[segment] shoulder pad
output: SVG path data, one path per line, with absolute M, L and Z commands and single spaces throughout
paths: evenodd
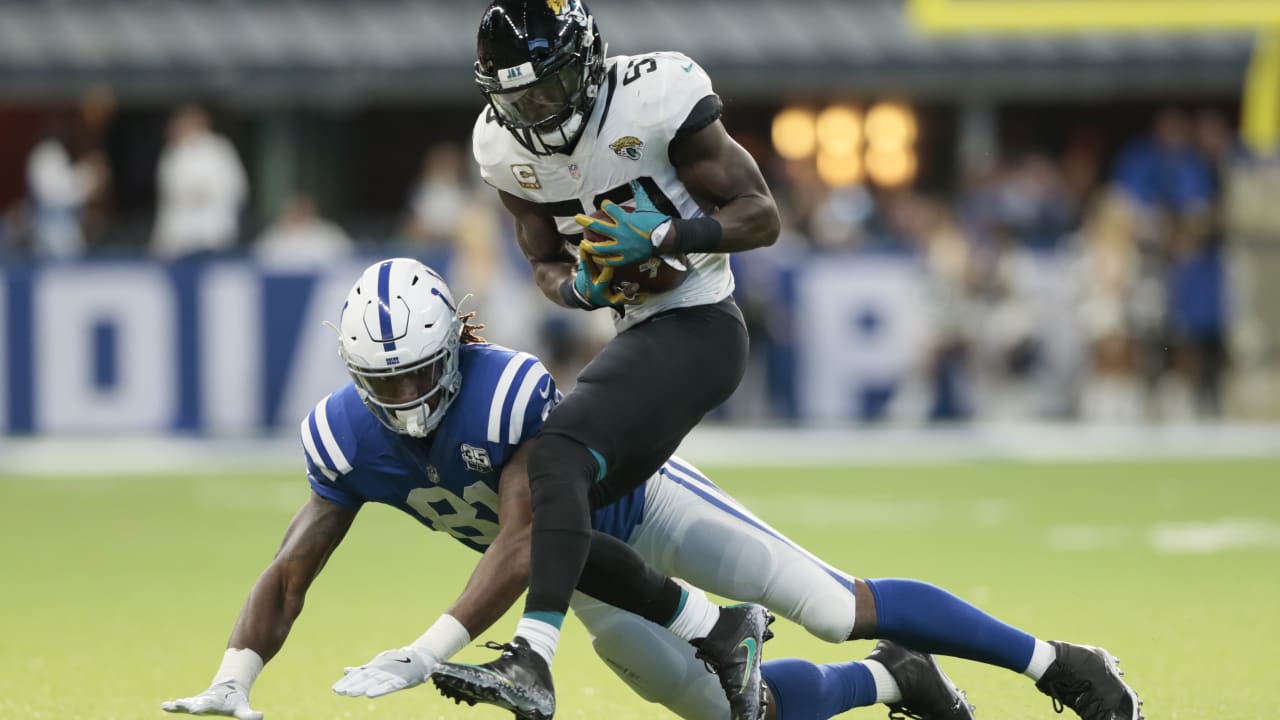
M 473 156 L 479 168 L 481 179 L 487 184 L 499 190 L 518 196 L 524 196 L 511 169 L 512 165 L 528 162 L 524 149 L 506 129 L 500 125 L 494 117 L 492 109 L 487 105 L 480 113 L 473 128 L 472 143 Z
M 619 76 L 620 90 L 629 91 L 635 110 L 635 115 L 646 120 L 647 125 L 657 130 L 657 135 L 669 141 L 679 130 L 700 101 L 715 94 L 710 79 L 700 66 L 686 55 L 678 52 L 657 52 L 620 59 Z

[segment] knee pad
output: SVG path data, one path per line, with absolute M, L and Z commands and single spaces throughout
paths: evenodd
M 735 600 L 757 602 L 764 600 L 779 568 L 773 545 L 759 534 L 740 532 L 740 525 L 732 520 L 713 515 L 699 518 L 690 524 L 676 551 L 674 574 L 703 589 Z
M 705 590 L 737 600 L 761 603 L 782 616 L 802 626 L 812 635 L 831 643 L 845 642 L 853 628 L 855 613 L 855 598 L 851 590 L 832 576 L 827 569 L 779 540 L 760 532 L 744 532 L 740 523 L 718 517 L 707 517 L 693 522 L 682 539 L 678 556 L 674 560 L 674 574 Z

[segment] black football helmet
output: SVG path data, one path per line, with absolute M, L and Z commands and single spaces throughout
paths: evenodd
M 605 74 L 605 49 L 593 17 L 581 0 L 492 0 L 482 17 L 477 40 L 476 81 L 489 103 L 495 118 L 529 151 L 542 156 L 571 150 L 585 127 Z

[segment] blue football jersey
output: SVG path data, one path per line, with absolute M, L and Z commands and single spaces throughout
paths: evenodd
M 365 502 L 378 502 L 398 508 L 431 529 L 445 532 L 469 547 L 482 552 L 492 542 L 498 531 L 498 488 L 502 469 L 521 443 L 534 437 L 560 397 L 552 377 L 535 356 L 487 343 L 460 346 L 461 390 L 438 427 L 426 438 L 416 438 L 394 432 L 380 423 L 362 402 L 353 383 L 322 399 L 302 423 L 301 433 L 310 485 L 319 496 L 346 508 L 357 509 Z M 643 485 L 619 501 L 593 513 L 593 526 L 625 541 L 643 516 Z

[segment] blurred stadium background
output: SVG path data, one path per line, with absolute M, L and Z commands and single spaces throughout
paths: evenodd
M 1280 300 L 1268 278 L 1280 270 L 1280 163 L 1274 155 L 1280 51 L 1230 9 L 1247 5 L 1263 24 L 1276 12 L 1272 2 L 1204 3 L 1223 26 L 1129 27 L 1122 15 L 1112 31 L 1055 26 L 1110 6 L 1186 6 L 1181 3 L 1040 0 L 1012 17 L 1040 28 L 1018 32 L 957 28 L 951 16 L 1017 5 L 996 0 L 700 3 L 693 7 L 650 0 L 595 8 L 613 53 L 679 47 L 706 65 L 726 103 L 725 123 L 765 170 L 784 212 L 786 231 L 776 248 L 734 257 L 754 342 L 753 372 L 721 420 L 761 424 L 1065 420 L 1121 424 L 1280 418 Z M 387 2 L 45 2 L 0 4 L 0 242 L 2 274 L 0 429 L 17 434 L 175 431 L 240 435 L 291 430 L 305 407 L 343 377 L 320 319 L 331 318 L 355 268 L 375 256 L 414 254 L 442 269 L 504 344 L 537 350 L 567 379 L 610 330 L 604 316 L 558 311 L 538 297 L 491 190 L 479 183 L 469 161 L 469 130 L 482 101 L 471 81 L 475 3 Z M 1081 10 L 1056 20 L 1051 11 L 1063 5 Z
M 1250 634 L 1276 638 L 1274 565 L 1280 541 L 1280 284 L 1280 85 L 1280 3 L 1269 0 L 596 0 L 591 5 L 613 54 L 676 48 L 705 65 L 726 105 L 724 125 L 758 159 L 784 214 L 778 245 L 735 257 L 739 301 L 751 325 L 753 362 L 741 389 L 685 450 L 772 521 L 855 573 L 916 575 L 946 583 L 1020 622 L 1110 644 L 1137 657 L 1163 717 L 1259 718 L 1275 709 L 1268 677 L 1234 667 L 1208 679 L 1177 669 L 1173 649 Z M 28 621 L 0 658 L 0 717 L 147 717 L 162 698 L 198 692 L 247 587 L 306 490 L 298 468 L 297 423 L 318 399 L 346 380 L 327 328 L 354 276 L 377 256 L 414 255 L 443 271 L 499 343 L 540 353 L 564 386 L 613 330 L 604 314 L 561 311 L 541 298 L 513 241 L 511 222 L 470 166 L 470 128 L 483 101 L 470 80 L 480 3 L 424 0 L 0 0 L 0 559 L 18 571 L 0 609 Z M 318 589 L 317 617 L 259 699 L 269 717 L 372 716 L 378 706 L 326 697 L 330 672 L 412 635 L 461 579 L 468 557 L 437 554 L 444 541 L 363 523 L 365 547 L 408 541 L 457 571 L 422 590 L 423 567 L 392 573 L 349 550 Z M 583 644 L 567 686 L 585 703 L 620 718 L 655 716 L 593 662 Z M 1032 693 L 999 694 L 1010 680 L 960 671 L 990 710 L 1048 716 Z M 95 713 L 77 697 L 104 697 L 113 664 L 148 667 Z M 1105 582 L 1109 599 L 1063 598 L 1045 559 L 1085 587 Z M 837 659 L 850 651 L 782 637 L 783 650 Z M 74 614 L 88 595 L 98 595 L 111 632 Z M 1187 689 L 1196 682 L 1237 693 L 1230 708 Z M 428 609 L 387 614 L 388 587 Z M 62 660 L 77 671 L 76 690 L 45 677 Z M 1237 588 L 1227 612 L 1203 599 L 1225 585 Z M 1212 611 L 1224 622 L 1167 639 Z M 810 504 L 802 465 L 826 480 Z M 48 640 L 92 637 L 68 656 Z M 76 532 L 29 545 L 67 522 Z M 1007 563 L 982 564 L 1016 546 Z

